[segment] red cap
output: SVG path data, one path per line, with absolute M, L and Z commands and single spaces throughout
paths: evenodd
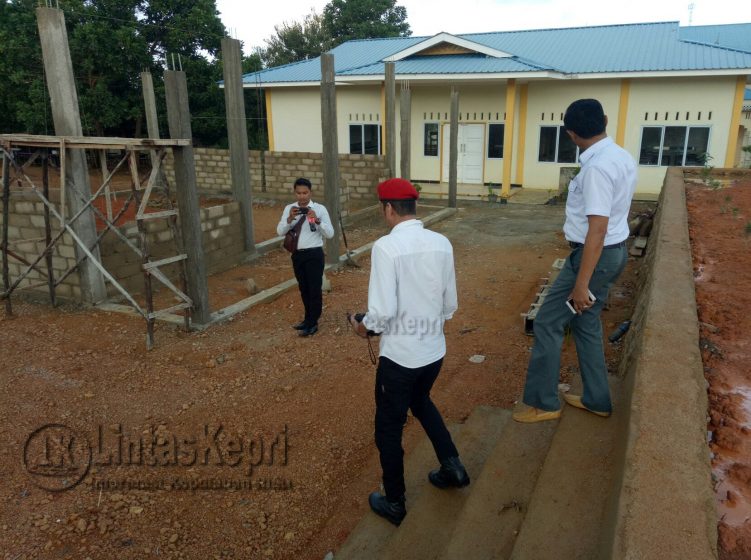
M 408 180 L 400 178 L 391 178 L 379 184 L 377 190 L 379 200 L 415 200 L 419 198 L 419 194 L 412 184 Z

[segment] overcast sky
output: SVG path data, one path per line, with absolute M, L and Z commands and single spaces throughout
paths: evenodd
M 727 23 L 751 23 L 751 0 L 619 0 L 397 0 L 397 4 L 407 8 L 407 20 L 415 36 L 430 36 L 443 31 L 453 34 L 514 30 L 665 21 L 678 21 L 683 25 L 689 25 L 689 4 L 693 5 L 691 25 L 703 25 Z M 300 21 L 314 9 L 319 14 L 328 2 L 324 0 L 274 0 L 261 2 L 244 0 L 216 0 L 220 16 L 230 35 L 243 41 L 245 54 L 249 54 L 254 46 L 264 46 L 264 40 L 274 34 L 274 26 L 285 22 Z

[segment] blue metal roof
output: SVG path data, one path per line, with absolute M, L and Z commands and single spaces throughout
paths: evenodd
M 729 24 L 725 25 L 692 26 L 680 28 L 680 37 L 682 40 L 691 41 L 708 45 L 719 46 L 743 51 L 751 53 L 751 30 L 749 24 Z
M 469 34 L 458 37 L 513 55 L 508 58 L 496 58 L 478 54 L 427 56 L 414 55 L 396 62 L 395 69 L 398 76 L 433 74 L 438 75 L 504 73 L 551 71 L 566 74 L 720 70 L 751 69 L 751 24 L 741 24 L 680 28 L 677 22 L 653 23 Z M 429 37 L 406 37 L 349 41 L 333 49 L 336 74 L 342 76 L 383 76 L 383 59 L 423 41 Z M 320 62 L 319 58 L 244 75 L 244 82 L 251 85 L 260 81 L 262 85 L 289 82 L 320 82 Z

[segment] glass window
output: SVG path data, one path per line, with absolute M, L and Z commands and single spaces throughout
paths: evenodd
M 684 166 L 703 166 L 708 163 L 707 158 L 708 143 L 709 137 L 709 127 L 691 127 L 689 130 Z
M 709 127 L 665 126 L 667 127 L 643 127 L 639 161 L 640 165 L 679 166 L 705 166 L 708 156 Z
M 489 124 L 488 133 L 488 143 L 487 158 L 503 158 L 505 124 Z
M 556 162 L 556 149 L 557 127 L 543 126 L 540 130 L 539 154 L 538 159 L 541 162 Z
M 358 124 L 349 126 L 350 144 L 350 154 L 381 154 L 381 144 L 380 140 L 381 126 L 374 124 Z
M 658 165 L 661 147 L 662 127 L 644 127 L 642 130 L 642 137 L 639 161 L 639 164 L 644 165 Z
M 438 156 L 439 142 L 439 123 L 425 123 L 424 128 L 424 156 Z
M 682 166 L 686 140 L 687 127 L 667 126 L 665 130 L 663 137 L 662 155 L 660 165 L 663 166 Z
M 559 129 L 558 157 L 557 160 L 560 163 L 576 163 L 577 159 L 577 145 L 573 142 L 563 126 L 562 125 Z
M 350 154 L 362 154 L 362 125 L 349 125 L 350 141 Z
M 380 154 L 380 125 L 363 125 L 364 133 L 363 132 L 364 154 Z

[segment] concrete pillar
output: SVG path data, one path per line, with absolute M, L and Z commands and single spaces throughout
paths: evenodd
M 158 123 L 158 117 L 152 76 L 150 72 L 141 72 L 142 90 L 147 124 L 148 138 L 155 139 L 159 139 L 160 135 Z M 157 154 L 153 149 L 150 153 L 152 167 L 157 164 Z
M 400 142 L 401 146 L 400 165 L 401 177 L 411 181 L 411 92 L 408 86 L 403 86 L 401 90 L 400 101 L 400 119 L 401 123 L 400 132 Z
M 251 183 L 249 164 L 249 156 L 243 84 L 242 83 L 242 65 L 240 41 L 225 37 L 222 41 L 222 53 L 225 100 L 231 168 L 232 191 L 235 199 L 239 204 L 245 251 L 252 255 L 256 252 L 254 236 Z
M 448 205 L 453 208 L 457 208 L 457 188 L 458 136 L 459 102 L 459 93 L 453 86 L 451 91 L 450 114 L 450 127 L 449 142 L 450 146 L 449 153 L 449 182 Z
M 56 135 L 61 136 L 83 136 L 82 128 L 63 12 L 57 9 L 38 7 L 36 12 L 42 52 Z M 81 199 L 90 200 L 91 190 L 85 152 L 81 149 L 68 149 L 65 169 L 67 217 L 73 216 L 87 204 Z M 92 304 L 105 300 L 107 295 L 103 274 L 87 257 L 77 244 L 75 248 L 76 259 L 80 262 L 78 269 L 81 286 L 82 302 Z M 99 246 L 95 245 L 97 238 L 93 211 L 89 208 L 71 225 L 74 232 L 90 250 L 94 258 L 101 262 Z M 60 154 L 61 158 L 67 154 Z
M 515 120 L 516 108 L 516 79 L 509 79 L 507 82 L 506 92 L 505 115 L 504 138 L 504 149 L 503 170 L 501 196 L 504 200 L 510 196 L 511 180 L 511 176 L 513 157 L 513 144 Z
M 385 62 L 385 118 L 386 158 L 389 169 L 390 177 L 396 177 L 396 149 L 395 108 L 395 62 Z
M 187 255 L 186 276 L 188 294 L 193 301 L 193 319 L 200 324 L 207 324 L 210 319 L 206 265 L 203 248 L 199 201 L 196 184 L 195 166 L 193 146 L 173 147 L 176 186 L 175 190 L 178 206 L 183 249 Z M 183 71 L 168 71 L 164 75 L 170 138 L 192 140 L 192 131 L 191 127 L 186 76 Z
M 321 57 L 321 111 L 323 154 L 323 173 L 325 205 L 334 226 L 335 234 L 332 239 L 326 240 L 326 259 L 329 264 L 339 264 L 339 226 L 338 221 L 340 209 L 339 169 L 338 150 L 337 119 L 334 54 L 324 53 Z

